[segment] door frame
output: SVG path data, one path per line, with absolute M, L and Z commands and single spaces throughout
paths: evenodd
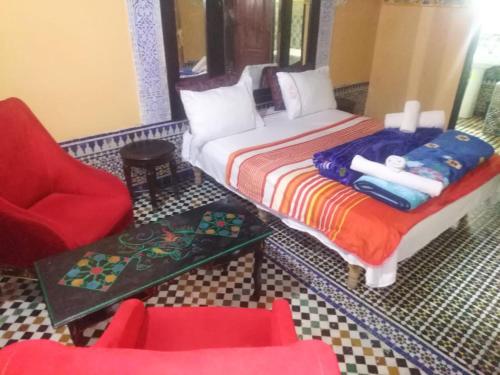
M 453 106 L 448 125 L 448 129 L 450 130 L 455 128 L 467 86 L 471 73 L 473 60 L 478 44 L 480 36 L 480 29 L 478 28 L 474 33 L 469 44 L 464 62 L 464 64 L 459 83 L 455 97 Z

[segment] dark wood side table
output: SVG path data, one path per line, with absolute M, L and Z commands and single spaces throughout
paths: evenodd
M 168 164 L 170 171 L 171 184 L 175 195 L 178 196 L 177 175 L 177 169 L 175 161 L 175 146 L 170 142 L 163 140 L 146 140 L 129 143 L 120 149 L 120 153 L 123 163 L 124 173 L 128 189 L 133 200 L 134 199 L 131 171 L 132 167 L 138 168 L 142 168 L 146 170 L 147 181 L 152 207 L 157 209 L 156 191 L 157 193 L 157 184 L 156 167 L 161 165 Z

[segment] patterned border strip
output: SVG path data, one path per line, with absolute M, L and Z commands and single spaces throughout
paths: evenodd
M 317 45 L 316 62 L 317 67 L 328 65 L 330 60 L 330 54 L 331 44 L 333 32 L 333 26 L 335 11 L 334 0 L 321 0 L 320 11 L 320 15 L 318 35 Z
M 189 122 L 186 120 L 173 121 L 154 123 L 149 125 L 132 127 L 117 131 L 61 142 L 59 145 L 74 157 L 79 158 L 106 151 L 118 149 L 128 143 L 135 141 L 149 139 L 167 139 L 180 136 L 189 128 Z M 272 102 L 258 104 L 257 108 L 261 113 L 266 112 L 272 107 Z M 180 158 L 180 148 L 177 152 Z
M 161 20 L 160 5 L 158 0 L 127 0 L 129 23 L 137 80 L 141 117 L 142 123 L 147 124 L 171 120 L 171 114 L 164 48 Z
M 364 304 L 355 296 L 333 282 L 313 268 L 306 264 L 292 253 L 270 238 L 267 249 L 268 257 L 330 303 L 337 309 L 382 341 L 395 351 L 406 358 L 416 366 L 428 373 L 450 374 L 466 374 L 470 372 L 448 357 L 439 352 L 412 335 L 399 325 L 385 318 L 377 312 Z
M 135 141 L 149 139 L 167 139 L 174 136 L 178 136 L 188 129 L 188 120 L 171 122 L 165 122 L 143 126 L 129 128 L 114 132 L 106 133 L 60 143 L 61 147 L 73 156 L 78 158 L 106 151 L 114 150 L 120 148 L 126 144 Z
M 360 83 L 355 83 L 353 84 L 340 86 L 335 88 L 334 91 L 336 96 L 341 96 L 362 90 L 367 91 L 369 86 L 369 82 L 358 82 Z

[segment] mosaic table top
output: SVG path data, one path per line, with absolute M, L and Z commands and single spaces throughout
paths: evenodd
M 52 323 L 56 327 L 66 324 L 100 310 L 124 299 L 135 295 L 146 289 L 174 278 L 195 268 L 237 251 L 247 246 L 262 240 L 271 234 L 272 230 L 238 203 L 231 200 L 223 200 L 177 215 L 171 216 L 154 223 L 144 225 L 104 239 L 88 246 L 44 259 L 35 263 L 36 270 Z

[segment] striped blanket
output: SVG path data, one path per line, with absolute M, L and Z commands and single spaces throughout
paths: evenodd
M 285 216 L 296 220 L 323 233 L 332 241 L 344 249 L 352 252 L 368 264 L 379 265 L 395 250 L 401 239 L 402 235 L 418 222 L 447 204 L 470 191 L 471 187 L 485 181 L 486 177 L 494 176 L 495 169 L 484 172 L 484 177 L 459 185 L 459 189 L 450 189 L 444 194 L 428 203 L 409 213 L 403 213 L 335 181 L 322 177 L 314 166 L 312 160 L 312 154 L 372 134 L 382 129 L 382 125 L 377 121 L 364 117 L 353 116 L 336 123 L 295 136 L 274 142 L 245 148 L 234 152 L 230 155 L 226 167 L 226 184 L 234 188 L 249 199 Z

